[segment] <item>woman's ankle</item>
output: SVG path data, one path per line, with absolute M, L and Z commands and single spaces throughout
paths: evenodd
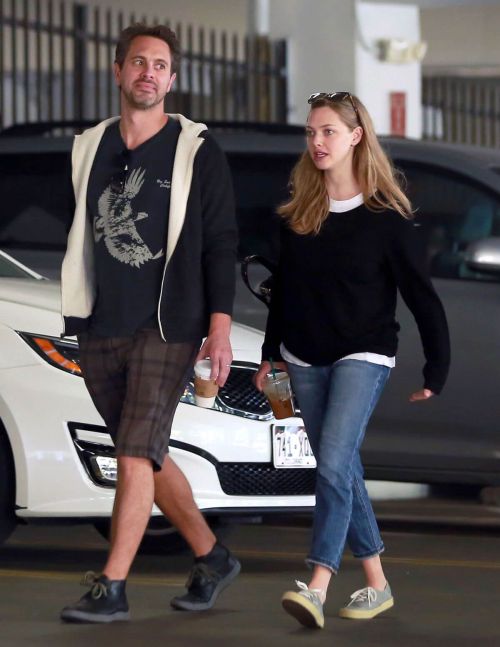
M 383 577 L 381 578 L 370 578 L 366 583 L 367 586 L 379 591 L 383 591 L 385 588 L 387 584 L 387 580 Z
M 327 590 L 320 585 L 316 583 L 315 583 L 313 579 L 308 585 L 308 589 L 313 591 L 317 594 L 320 599 L 321 603 L 324 604 L 326 600 L 326 596 Z

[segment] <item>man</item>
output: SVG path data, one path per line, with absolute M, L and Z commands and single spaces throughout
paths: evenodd
M 110 553 L 101 575 L 89 577 L 90 591 L 75 604 L 62 609 L 61 619 L 71 622 L 107 622 L 129 619 L 125 582 L 155 502 L 190 545 L 195 556 L 186 594 L 171 601 L 173 608 L 185 610 L 211 609 L 220 592 L 237 576 L 241 566 L 225 547 L 218 543 L 196 505 L 187 479 L 167 454 L 172 418 L 196 359 L 211 358 L 213 379 L 223 387 L 233 358 L 229 338 L 234 287 L 236 235 L 231 181 L 225 158 L 202 124 L 193 122 L 180 115 L 166 115 L 162 107 L 175 79 L 180 52 L 175 34 L 165 26 L 137 24 L 124 30 L 117 45 L 114 73 L 121 97 L 120 117 L 106 120 L 75 139 L 72 155 L 75 212 L 62 269 L 62 306 L 66 335 L 77 334 L 80 346 L 81 366 L 87 388 L 114 441 L 118 464 L 118 479 L 112 519 Z

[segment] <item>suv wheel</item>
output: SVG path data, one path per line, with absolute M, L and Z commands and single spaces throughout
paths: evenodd
M 162 516 L 155 516 L 150 519 L 139 549 L 141 553 L 166 554 L 171 554 L 180 553 L 188 550 L 188 545 L 176 529 Z M 221 523 L 218 517 L 207 517 L 207 522 L 218 538 L 222 538 L 222 536 L 227 534 L 227 525 Z M 104 519 L 95 522 L 95 527 L 102 536 L 109 540 L 110 532 L 110 519 Z

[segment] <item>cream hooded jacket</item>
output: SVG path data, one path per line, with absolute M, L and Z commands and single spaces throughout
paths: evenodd
M 171 342 L 194 341 L 207 334 L 209 318 L 212 313 L 219 312 L 231 315 L 234 296 L 236 249 L 237 238 L 231 177 L 225 157 L 203 124 L 190 121 L 180 114 L 173 114 L 168 116 L 179 121 L 181 126 L 173 167 L 164 272 L 158 303 L 158 322 L 163 339 Z M 76 207 L 61 271 L 62 311 L 64 322 L 64 336 L 86 331 L 95 302 L 96 292 L 94 269 L 94 244 L 92 223 L 87 211 L 87 188 L 94 159 L 103 134 L 107 127 L 119 118 L 115 117 L 104 121 L 75 138 L 72 153 L 72 178 Z

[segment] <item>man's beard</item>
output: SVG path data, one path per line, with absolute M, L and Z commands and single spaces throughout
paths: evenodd
M 121 90 L 128 104 L 132 107 L 136 109 L 143 110 L 148 110 L 153 108 L 164 101 L 166 93 L 161 96 L 157 94 L 154 96 L 150 96 L 142 100 L 138 100 L 134 95 L 132 91 L 126 90 L 121 86 Z

